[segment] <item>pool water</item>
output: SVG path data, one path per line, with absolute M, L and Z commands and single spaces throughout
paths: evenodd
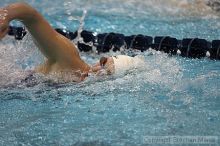
M 43 61 L 43 57 L 34 45 L 29 34 L 21 41 L 15 41 L 13 37 L 6 36 L 0 43 L 0 145 L 4 146 L 19 145 L 75 145 L 79 146 L 90 145 L 102 145 L 123 146 L 146 145 L 145 136 L 220 136 L 220 62 L 208 59 L 193 59 L 176 56 L 170 56 L 162 52 L 157 52 L 151 49 L 145 52 L 134 52 L 132 53 L 144 55 L 145 65 L 139 69 L 133 70 L 123 76 L 97 77 L 90 77 L 83 83 L 63 83 L 51 78 L 36 74 L 24 82 L 24 79 L 28 76 L 28 72 Z M 137 34 L 143 34 L 152 36 L 163 35 L 169 35 L 181 39 L 185 37 L 196 37 L 211 40 L 220 38 L 220 18 L 218 13 L 208 9 L 188 9 L 179 6 L 178 1 L 164 0 L 147 1 L 135 0 L 106 0 L 82 1 L 78 0 L 58 1 L 28 0 L 27 2 L 39 10 L 49 21 L 53 27 L 63 28 L 74 31 L 83 26 L 84 29 L 99 33 L 108 32 L 122 33 L 126 35 Z M 111 52 L 107 54 L 81 53 L 82 58 L 90 64 L 94 64 L 102 55 L 114 55 L 119 53 Z M 1 0 L 0 7 L 13 2 L 13 0 Z M 84 12 L 85 19 L 79 22 Z M 13 21 L 13 26 L 22 24 Z M 190 5 L 192 1 L 184 1 Z M 215 145 L 220 145 L 219 141 Z

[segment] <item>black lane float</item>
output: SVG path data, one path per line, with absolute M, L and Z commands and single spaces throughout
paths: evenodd
M 116 51 L 120 51 L 121 46 L 125 49 L 136 49 L 142 51 L 142 52 L 147 50 L 150 48 L 167 53 L 174 55 L 178 54 L 183 57 L 198 58 L 208 57 L 211 59 L 220 60 L 220 40 L 214 40 L 210 42 L 204 39 L 194 38 L 185 38 L 181 40 L 168 36 L 159 36 L 153 37 L 140 34 L 136 35 L 126 36 L 122 34 L 116 33 L 108 33 L 96 34 L 90 31 L 83 30 L 79 35 L 83 38 L 83 42 L 77 42 L 77 45 L 80 51 L 87 52 L 92 51 L 92 46 L 95 46 L 98 53 L 103 53 L 111 51 L 109 50 Z M 22 40 L 27 33 L 24 27 L 20 27 L 10 26 L 9 29 L 8 35 L 14 36 L 16 40 Z M 77 38 L 79 32 L 73 32 L 65 30 L 58 28 L 54 29 L 67 38 L 73 40 Z

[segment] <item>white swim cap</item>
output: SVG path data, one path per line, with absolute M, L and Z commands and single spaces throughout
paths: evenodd
M 114 56 L 112 57 L 114 61 L 115 70 L 115 74 L 122 74 L 131 69 L 137 68 L 139 66 L 144 64 L 144 60 L 142 58 L 136 57 L 132 57 L 124 55 L 117 55 L 119 56 Z

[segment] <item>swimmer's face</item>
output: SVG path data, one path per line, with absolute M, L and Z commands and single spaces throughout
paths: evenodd
M 110 63 L 111 65 L 110 61 L 111 57 L 105 58 L 107 57 L 103 57 L 100 59 L 100 63 L 101 69 L 98 73 L 98 75 L 111 75 L 111 70 L 109 69 Z
M 104 69 L 104 68 L 106 65 L 109 59 L 105 57 L 101 57 L 99 62 L 102 69 Z
M 112 75 L 114 72 L 114 62 L 112 57 L 107 57 L 109 58 L 101 58 L 100 61 L 101 68 L 105 70 L 107 74 L 108 75 Z
M 98 75 L 111 75 L 113 72 L 113 64 L 114 66 L 113 62 L 112 57 L 101 57 L 99 61 L 96 65 L 92 67 L 93 72 L 94 72 Z

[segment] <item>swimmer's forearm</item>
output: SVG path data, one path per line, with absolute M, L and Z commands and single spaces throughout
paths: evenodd
M 8 17 L 10 22 L 11 21 L 15 19 L 20 20 L 26 24 L 26 25 L 30 23 L 33 23 L 38 14 L 38 12 L 33 8 L 27 4 L 25 3 L 15 3 L 10 5 L 5 8 L 8 12 Z

